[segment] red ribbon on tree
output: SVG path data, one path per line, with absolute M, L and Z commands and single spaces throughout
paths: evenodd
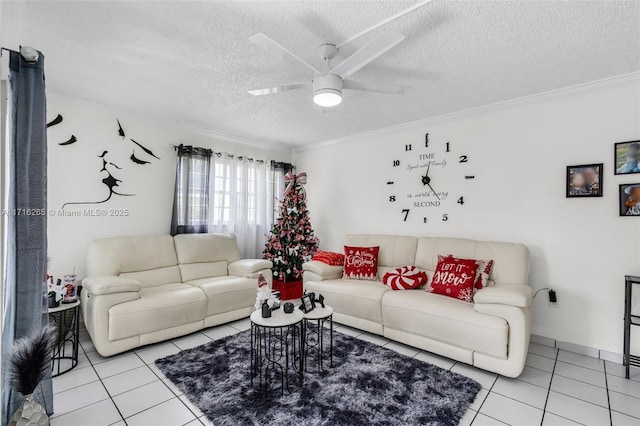
M 286 197 L 292 189 L 295 182 L 298 181 L 302 185 L 307 184 L 307 174 L 304 172 L 296 176 L 292 171 L 290 171 L 284 175 L 284 180 L 286 184 L 288 184 L 284 192 L 284 196 Z M 306 200 L 306 192 L 302 186 L 302 194 Z

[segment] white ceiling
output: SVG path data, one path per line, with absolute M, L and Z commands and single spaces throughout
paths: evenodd
M 160 2 L 30 1 L 17 4 L 2 3 L 3 44 L 7 47 L 34 46 L 45 54 L 48 92 L 88 100 L 272 144 L 301 145 L 323 141 L 640 70 L 640 1 L 435 1 L 347 45 L 336 60 L 343 59 L 384 30 L 393 28 L 405 34 L 406 40 L 356 74 L 357 78 L 412 86 L 405 96 L 346 91 L 341 105 L 326 113 L 312 103 L 311 89 L 261 97 L 250 96 L 246 90 L 309 80 L 310 76 L 270 56 L 247 40 L 256 33 L 263 32 L 308 62 L 320 67 L 316 47 L 323 42 L 339 43 L 354 34 L 416 3 L 416 1 L 250 1 Z

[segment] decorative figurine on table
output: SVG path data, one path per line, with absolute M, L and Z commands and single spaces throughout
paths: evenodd
M 63 298 L 65 293 L 65 289 L 62 285 L 61 279 L 58 279 L 56 284 L 54 284 L 54 278 L 50 276 L 46 276 L 48 277 L 47 287 L 48 287 L 48 308 L 54 308 L 58 307 Z
M 295 307 L 293 303 L 289 302 L 286 302 L 283 307 L 285 313 L 288 314 L 292 313 L 293 312 Z
M 257 296 L 255 306 L 256 310 L 262 309 L 263 317 L 265 317 L 265 309 L 264 304 L 266 307 L 269 311 L 269 317 L 271 310 L 279 308 L 279 302 L 277 298 L 273 295 L 267 281 L 261 272 L 259 274 L 258 279 L 258 283 Z

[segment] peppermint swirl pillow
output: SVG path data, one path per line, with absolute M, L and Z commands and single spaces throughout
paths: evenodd
M 419 269 L 414 266 L 406 266 L 386 273 L 383 277 L 383 283 L 394 290 L 404 290 L 417 288 L 427 283 L 427 275 L 425 271 Z

